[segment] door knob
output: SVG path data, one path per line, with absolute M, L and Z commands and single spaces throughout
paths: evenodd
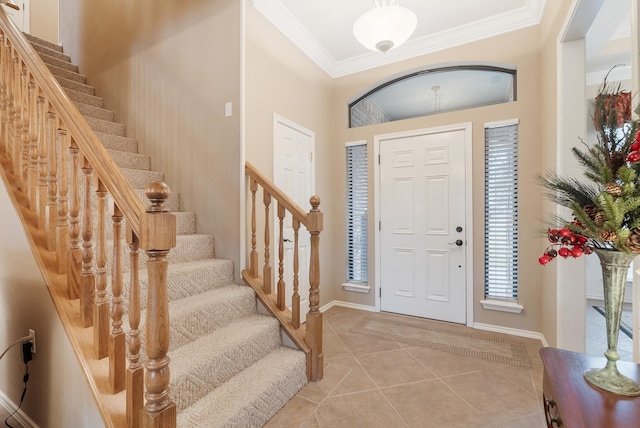
M 454 242 L 450 243 L 447 244 L 451 245 L 462 246 L 464 242 L 460 239 L 458 239 Z

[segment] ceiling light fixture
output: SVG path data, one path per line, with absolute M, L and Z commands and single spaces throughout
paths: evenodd
M 397 0 L 373 0 L 373 9 L 360 16 L 355 22 L 353 28 L 353 32 L 358 41 L 367 48 L 375 51 L 386 52 L 399 46 L 405 42 L 415 30 L 417 23 L 417 18 L 414 12 L 406 8 L 400 7 Z

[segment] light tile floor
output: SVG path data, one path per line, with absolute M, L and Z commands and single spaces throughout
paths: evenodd
M 465 427 L 536 428 L 545 427 L 541 403 L 543 368 L 538 352 L 541 345 L 540 340 L 516 338 L 525 343 L 533 367 L 526 369 L 358 334 L 351 332 L 350 328 L 366 317 L 385 319 L 388 315 L 335 307 L 324 313 L 324 349 L 325 367 L 323 381 L 306 385 L 266 426 L 270 428 L 342 428 Z
M 598 312 L 592 307 L 595 305 L 602 305 L 602 301 L 587 300 L 586 320 L 586 349 L 584 353 L 592 355 L 602 356 L 607 349 L 606 326 L 605 317 Z M 624 332 L 620 331 L 619 333 L 617 349 L 620 356 L 620 361 L 633 361 L 633 341 Z

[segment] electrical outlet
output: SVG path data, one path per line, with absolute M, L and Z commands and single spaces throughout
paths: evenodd
M 36 352 L 36 334 L 34 330 L 33 329 L 29 329 L 29 341 L 31 341 L 32 345 L 32 349 L 31 351 L 34 355 Z

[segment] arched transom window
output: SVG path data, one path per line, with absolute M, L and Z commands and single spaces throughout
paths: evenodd
M 457 65 L 432 68 L 415 71 L 388 80 L 367 91 L 349 104 L 350 128 L 447 112 L 495 104 L 510 102 L 516 100 L 516 68 L 511 68 L 486 65 Z

